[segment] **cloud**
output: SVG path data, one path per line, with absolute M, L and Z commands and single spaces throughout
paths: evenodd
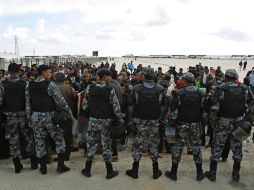
M 36 31 L 40 34 L 44 34 L 45 30 L 45 26 L 46 22 L 44 18 L 39 19 L 36 23 Z
M 244 2 L 227 0 L 223 1 L 219 0 L 157 0 L 153 1 L 141 0 L 63 0 L 18 0 L 0 0 L 0 40 L 1 48 L 12 52 L 14 35 L 18 34 L 21 55 L 31 54 L 34 47 L 39 54 L 76 54 L 80 53 L 90 55 L 92 50 L 97 49 L 100 51 L 100 55 L 121 55 L 130 53 L 137 54 L 228 54 L 238 52 L 242 54 L 253 51 L 254 27 L 251 26 L 253 15 L 254 0 L 245 0 Z M 244 10 L 240 15 L 239 10 Z
M 105 33 L 100 33 L 102 34 L 97 34 L 95 35 L 96 39 L 101 40 L 110 40 L 114 38 L 109 34 Z
M 59 43 L 63 44 L 71 42 L 70 41 L 70 40 L 68 36 L 61 32 L 51 32 L 53 33 L 48 33 L 42 36 L 40 36 L 38 40 L 42 43 L 57 43 L 55 44 Z
M 19 38 L 27 39 L 28 37 L 29 29 L 25 27 L 18 27 L 8 26 L 3 34 L 3 37 L 8 38 L 14 38 L 15 35 Z
M 160 7 L 156 9 L 155 13 L 150 20 L 148 20 L 145 24 L 145 26 L 159 26 L 166 25 L 168 24 L 170 20 L 166 10 L 164 8 Z
M 78 11 L 84 11 L 86 7 L 86 3 L 82 0 L 75 0 L 74 4 L 72 0 L 61 0 L 61 2 L 58 0 L 35 0 L 37 1 L 31 0 L 21 0 L 23 1 L 17 0 L 1 0 L 0 3 L 0 7 L 3 7 L 2 9 L 0 8 L 0 15 L 17 15 L 29 13 L 39 13 L 37 12 L 46 13 L 57 13 L 64 12 L 80 10 Z M 16 7 L 18 8 L 13 8 Z
M 129 39 L 128 37 L 127 39 L 131 41 L 142 41 L 146 40 L 146 38 L 144 34 L 139 32 L 131 32 Z
M 190 3 L 190 0 L 176 0 L 182 3 Z
M 127 14 L 131 14 L 132 13 L 132 9 L 128 9 L 124 12 Z
M 246 33 L 239 30 L 235 30 L 231 28 L 227 27 L 220 29 L 218 32 L 214 33 L 211 34 L 221 38 L 232 41 L 244 42 L 245 41 L 251 41 L 253 40 L 251 36 Z

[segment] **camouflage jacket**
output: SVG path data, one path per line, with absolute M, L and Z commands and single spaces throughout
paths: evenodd
M 113 107 L 113 111 L 115 115 L 117 120 L 123 119 L 122 118 L 122 114 L 120 106 L 115 90 L 114 91 L 113 87 L 110 93 L 110 103 Z M 88 113 L 89 111 L 89 92 L 90 86 L 88 86 L 86 90 L 85 96 L 82 104 L 83 104 L 82 106 L 84 111 Z M 103 82 L 98 82 L 97 81 L 96 86 L 102 88 L 108 85 L 107 83 Z
M 72 115 L 72 113 L 65 100 L 63 96 L 58 88 L 54 82 L 51 82 L 48 87 L 48 94 L 53 98 L 55 102 L 57 107 L 61 109 L 65 110 L 70 113 L 71 117 Z M 26 99 L 26 113 L 28 117 L 29 118 L 30 118 L 32 113 L 31 109 L 30 96 L 29 92 L 29 88 L 27 88 L 25 93 Z M 34 81 L 36 82 L 40 82 L 45 80 L 45 78 L 40 76 Z

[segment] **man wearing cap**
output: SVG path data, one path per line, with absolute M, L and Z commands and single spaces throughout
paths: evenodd
M 229 137 L 230 139 L 231 149 L 233 153 L 233 158 L 234 162 L 232 176 L 233 182 L 238 182 L 240 178 L 239 174 L 242 157 L 242 143 L 233 136 L 232 133 L 239 125 L 239 122 L 243 120 L 247 107 L 248 89 L 245 85 L 236 83 L 238 76 L 237 72 L 233 69 L 227 69 L 225 75 L 225 83 L 217 87 L 217 91 L 213 97 L 213 103 L 219 105 L 219 125 L 215 128 L 214 133 L 213 146 L 210 159 L 211 160 L 210 167 L 210 171 L 206 172 L 205 174 L 208 179 L 212 181 L 216 181 L 217 162 L 219 160 L 227 139 Z
M 35 150 L 33 138 L 33 134 L 32 129 L 28 127 L 27 119 L 25 109 L 26 100 L 25 99 L 25 91 L 27 87 L 27 82 L 23 80 L 18 76 L 20 68 L 18 64 L 14 63 L 11 63 L 8 68 L 9 76 L 3 80 L 0 84 L 0 99 L 1 111 L 7 116 L 6 133 L 6 139 L 9 140 L 10 148 L 10 153 L 12 157 L 15 168 L 15 173 L 20 173 L 24 166 L 20 162 L 20 146 L 19 142 L 20 136 L 20 132 L 25 137 L 27 145 L 26 146 L 26 150 L 30 156 L 31 164 L 31 169 L 34 170 L 38 168 L 37 159 L 35 155 Z
M 33 128 L 36 147 L 36 154 L 39 159 L 40 167 L 40 171 L 44 176 L 47 172 L 46 159 L 46 141 L 47 133 L 49 133 L 51 137 L 55 142 L 56 146 L 56 151 L 58 155 L 58 161 L 57 172 L 62 173 L 70 170 L 64 164 L 65 143 L 64 141 L 63 132 L 61 128 L 53 123 L 53 117 L 56 111 L 60 110 L 60 111 L 64 110 L 69 113 L 70 117 L 72 117 L 72 114 L 64 98 L 54 82 L 51 81 L 52 74 L 50 68 L 46 65 L 40 65 L 38 69 L 38 76 L 35 81 L 29 83 L 29 86 L 26 91 L 26 108 L 27 116 L 30 118 L 31 124 Z
M 196 165 L 197 175 L 195 180 L 199 181 L 203 180 L 205 176 L 204 177 L 202 166 L 201 143 L 201 126 L 200 124 L 203 112 L 203 108 L 204 94 L 200 91 L 198 87 L 194 86 L 194 76 L 191 72 L 187 72 L 183 74 L 182 79 L 184 86 L 183 88 L 179 89 L 173 97 L 171 105 L 172 117 L 176 126 L 176 143 L 172 149 L 172 164 L 171 171 L 166 171 L 165 175 L 172 180 L 177 181 L 177 175 L 178 165 L 181 159 L 181 156 L 185 143 L 186 136 L 187 137 L 191 146 L 193 153 L 193 158 Z
M 132 96 L 131 105 L 134 106 L 135 113 L 134 117 L 137 128 L 137 134 L 133 146 L 133 152 L 132 156 L 134 161 L 131 170 L 127 170 L 126 173 L 129 176 L 135 179 L 139 178 L 138 177 L 139 163 L 143 154 L 144 141 L 147 136 L 148 142 L 148 146 L 150 153 L 150 157 L 153 163 L 153 179 L 158 179 L 162 173 L 159 169 L 158 158 L 159 131 L 159 121 L 161 114 L 161 107 L 163 96 L 163 87 L 160 85 L 154 82 L 154 69 L 147 67 L 142 69 L 142 74 L 144 78 L 143 84 L 141 84 L 134 86 L 134 92 Z
M 92 162 L 98 146 L 101 145 L 102 147 L 102 153 L 105 163 L 107 171 L 106 179 L 110 179 L 115 177 L 118 175 L 118 171 L 113 171 L 112 160 L 112 154 L 110 132 L 110 128 L 113 122 L 121 123 L 125 122 L 122 119 L 122 114 L 118 99 L 115 90 L 108 84 L 112 81 L 111 72 L 106 69 L 100 69 L 97 74 L 99 78 L 99 80 L 96 84 L 92 85 L 87 88 L 86 95 L 83 102 L 83 109 L 89 119 L 89 124 L 87 134 L 87 143 L 86 162 L 85 167 L 81 173 L 87 177 L 91 177 L 91 172 Z

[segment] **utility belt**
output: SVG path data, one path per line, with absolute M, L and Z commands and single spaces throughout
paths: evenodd
M 189 125 L 196 124 L 200 125 L 201 121 L 199 122 L 187 122 L 177 121 L 176 125 L 177 123 L 177 127 L 179 125 Z
M 231 123 L 237 123 L 243 120 L 244 120 L 244 116 L 239 116 L 241 117 L 234 118 L 230 118 L 220 117 L 219 120 L 226 123 L 230 124 Z

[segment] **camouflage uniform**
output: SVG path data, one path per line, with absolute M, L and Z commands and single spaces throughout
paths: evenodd
M 219 118 L 218 127 L 215 128 L 214 132 L 213 143 L 213 147 L 211 156 L 211 160 L 217 162 L 220 158 L 222 152 L 226 141 L 228 137 L 238 126 L 238 122 L 244 119 L 243 115 L 242 117 L 234 118 L 227 118 L 221 117 Z M 242 142 L 241 142 L 237 140 L 232 136 L 231 135 L 230 140 L 231 147 L 233 154 L 233 159 L 236 161 L 240 162 L 242 159 Z M 223 102 L 224 96 L 223 89 L 225 85 L 232 86 L 237 86 L 238 84 L 230 82 L 227 83 L 222 85 L 218 87 L 218 94 L 214 98 L 218 97 L 217 100 L 212 100 L 215 101 L 218 106 L 222 100 Z M 247 101 L 248 95 L 248 90 L 246 86 L 245 95 Z
M 20 133 L 23 134 L 26 141 L 26 150 L 27 152 L 30 156 L 34 154 L 35 152 L 34 144 L 33 135 L 32 129 L 28 127 L 27 122 L 26 114 L 24 109 L 24 111 L 12 112 L 4 112 L 7 118 L 6 129 L 6 139 L 9 140 L 10 148 L 10 153 L 13 158 L 21 157 L 20 156 L 20 143 L 19 141 L 20 137 Z M 4 88 L 1 82 L 0 85 L 0 105 L 2 105 L 4 101 Z M 21 79 L 19 77 L 15 78 L 11 78 L 9 77 L 5 79 L 13 82 L 17 82 Z
M 36 154 L 38 158 L 42 158 L 42 157 L 46 156 L 46 151 L 47 153 L 46 146 L 47 132 L 48 132 L 56 144 L 56 151 L 58 154 L 63 153 L 65 153 L 65 143 L 63 135 L 63 130 L 58 126 L 54 125 L 52 120 L 54 113 L 55 112 L 36 112 L 32 110 L 31 111 L 30 95 L 29 90 L 26 90 L 26 111 L 28 116 L 30 116 L 31 121 L 34 133 L 34 137 L 36 146 Z M 50 82 L 49 86 L 48 87 L 48 93 L 54 100 L 57 106 L 58 107 L 63 109 L 67 111 L 72 115 L 71 111 L 68 106 L 61 93 L 54 82 Z M 35 81 L 36 82 L 40 82 L 45 80 L 46 79 L 42 77 L 38 77 Z
M 193 123 L 189 124 L 185 123 L 178 123 L 177 130 L 177 137 L 176 135 L 177 143 L 173 146 L 172 151 L 172 162 L 177 164 L 180 162 L 181 158 L 182 151 L 186 142 L 184 141 L 186 140 L 185 137 L 189 138 L 188 139 L 193 152 L 193 154 L 194 162 L 200 164 L 202 163 L 201 146 L 201 133 L 200 124 L 198 123 Z
M 134 93 L 132 93 L 131 101 L 130 105 L 134 107 L 135 113 L 134 121 L 137 127 L 137 132 L 136 137 L 134 141 L 132 150 L 133 152 L 132 156 L 134 161 L 131 169 L 126 171 L 126 175 L 127 175 L 135 179 L 139 178 L 138 177 L 139 163 L 142 157 L 144 150 L 144 146 L 145 140 L 147 140 L 149 153 L 150 153 L 150 159 L 152 160 L 153 172 L 153 179 L 158 179 L 162 175 L 162 171 L 159 169 L 158 156 L 159 134 L 159 122 L 163 108 L 163 97 L 164 99 L 163 87 L 152 80 L 154 77 L 154 70 L 148 67 L 147 68 L 143 68 L 142 73 L 144 76 L 145 81 L 141 84 L 134 86 Z
M 173 180 L 177 180 L 177 176 L 178 166 L 180 161 L 183 148 L 185 144 L 186 137 L 187 137 L 192 148 L 193 155 L 193 159 L 195 163 L 197 173 L 196 180 L 199 181 L 203 180 L 205 176 L 204 177 L 202 166 L 201 141 L 201 134 L 202 136 L 201 126 L 200 122 L 201 122 L 204 111 L 204 94 L 200 91 L 198 87 L 192 85 L 194 82 L 194 76 L 191 72 L 187 72 L 182 75 L 182 81 L 183 79 L 186 87 L 179 89 L 173 97 L 171 104 L 171 108 L 172 114 L 171 116 L 173 121 L 175 121 L 176 129 L 176 142 L 172 149 L 172 163 L 171 170 L 164 173 L 169 178 Z
M 87 133 L 86 137 L 87 143 L 87 151 L 86 155 L 87 161 L 91 161 L 93 158 L 96 152 L 98 146 L 102 145 L 102 149 L 104 160 L 107 164 L 112 162 L 112 157 L 111 140 L 110 135 L 109 128 L 112 124 L 113 120 L 111 119 L 99 119 L 90 117 L 89 120 L 89 124 Z M 112 104 L 114 115 L 115 113 L 116 120 L 121 120 L 122 116 L 121 109 L 114 89 L 111 89 L 110 95 L 110 99 L 109 99 L 111 106 Z M 83 102 L 83 108 L 85 112 L 89 112 L 89 86 L 86 91 L 86 95 Z M 98 82 L 95 86 L 102 88 L 107 86 L 107 83 L 103 82 Z
M 210 159 L 211 159 L 210 167 L 210 171 L 206 172 L 205 174 L 208 179 L 212 181 L 216 181 L 217 163 L 220 158 L 226 142 L 229 137 L 231 149 L 233 153 L 233 160 L 234 160 L 232 176 L 233 182 L 238 182 L 240 178 L 240 174 L 239 173 L 241 165 L 242 155 L 242 142 L 238 140 L 231 134 L 239 126 L 239 122 L 243 120 L 244 116 L 247 106 L 248 93 L 248 89 L 245 85 L 234 83 L 238 76 L 237 72 L 233 69 L 227 69 L 225 75 L 228 82 L 217 87 L 217 90 L 213 97 L 213 103 L 219 107 L 219 122 L 217 127 L 215 128 L 213 138 L 213 146 Z
M 158 154 L 159 134 L 159 118 L 155 120 L 151 119 L 151 120 L 136 118 L 138 117 L 134 118 L 134 122 L 136 123 L 137 130 L 137 134 L 134 141 L 132 150 L 134 154 L 132 154 L 134 162 L 139 162 L 143 154 L 144 142 L 145 138 L 147 138 L 148 142 L 148 149 L 150 154 L 150 158 L 153 162 L 157 162 L 158 160 Z M 131 104 L 135 107 L 138 103 L 138 94 L 139 93 L 135 92 L 132 97 Z M 153 88 L 155 84 L 153 81 L 144 81 L 143 86 L 146 88 Z M 161 90 L 161 91 L 159 98 L 159 102 L 161 106 L 163 99 L 163 87 L 159 85 L 158 86 Z
M 135 118 L 134 121 L 136 123 L 137 131 L 137 135 L 136 135 L 132 150 L 133 152 L 132 156 L 135 162 L 139 162 L 141 160 L 144 150 L 143 152 L 144 142 L 145 138 L 147 137 L 148 143 L 148 148 L 150 155 L 150 157 L 153 162 L 157 162 L 158 160 L 158 154 L 159 134 L 159 121 L 157 120 L 144 120 Z
M 186 139 L 188 139 L 190 145 L 193 153 L 193 157 L 194 161 L 197 165 L 202 163 L 201 146 L 201 127 L 200 123 L 189 123 L 179 122 L 177 123 L 176 134 L 176 139 L 177 141 L 175 145 L 173 146 L 172 151 L 172 162 L 176 164 L 180 163 L 182 151 L 186 143 Z M 172 119 L 177 121 L 179 109 L 181 102 L 179 95 L 175 95 L 172 100 L 171 110 L 172 112 Z M 197 87 L 193 86 L 189 86 L 185 88 L 190 91 L 197 91 Z M 205 99 L 201 100 L 204 101 L 204 100 Z
M 107 163 L 111 163 L 112 161 L 112 157 L 111 140 L 110 136 L 109 127 L 110 127 L 112 122 L 111 120 L 90 118 L 89 123 L 86 140 L 87 140 L 87 151 L 88 149 L 86 156 L 87 160 L 92 160 L 97 150 L 97 147 L 101 145 L 102 147 L 102 154 L 105 162 Z

